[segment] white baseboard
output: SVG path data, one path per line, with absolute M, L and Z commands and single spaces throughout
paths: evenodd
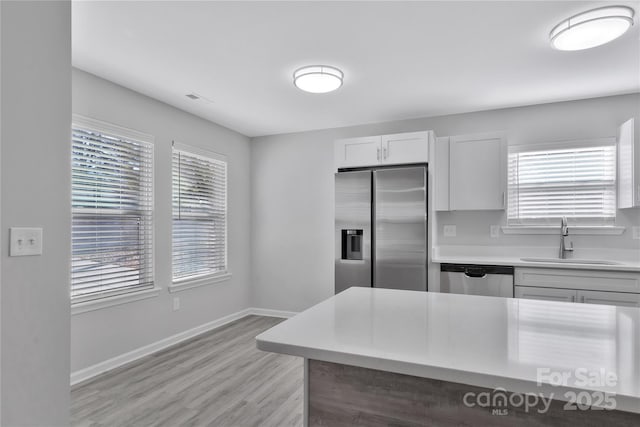
M 163 339 L 153 343 L 77 371 L 71 373 L 70 382 L 72 386 L 90 379 L 94 377 L 134 361 L 206 332 L 213 330 L 233 321 L 240 319 L 249 315 L 255 315 L 272 317 L 287 318 L 294 316 L 296 312 L 283 311 L 277 310 L 254 308 L 247 308 L 188 330 Z
M 286 318 L 290 318 L 298 314 L 297 312 L 277 310 L 257 308 L 250 308 L 250 314 L 255 315 L 271 317 Z

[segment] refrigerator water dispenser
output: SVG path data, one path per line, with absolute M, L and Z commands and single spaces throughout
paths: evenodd
M 342 229 L 342 259 L 347 260 L 363 260 L 363 246 L 362 242 L 363 236 L 363 229 Z

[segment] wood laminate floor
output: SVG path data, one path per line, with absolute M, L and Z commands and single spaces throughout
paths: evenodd
M 283 319 L 256 316 L 249 316 L 179 344 L 102 375 L 72 388 L 71 397 L 72 426 L 206 426 L 235 427 L 268 426 L 302 426 L 303 396 L 303 362 L 301 358 L 264 352 L 256 349 L 254 337 Z

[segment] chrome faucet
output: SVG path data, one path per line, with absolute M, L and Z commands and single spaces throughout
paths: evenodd
M 567 219 L 564 215 L 561 220 L 561 234 L 560 238 L 559 257 L 561 259 L 566 259 L 566 252 L 573 252 L 573 242 L 570 243 L 570 247 L 567 248 L 565 242 L 565 237 L 568 237 L 569 233 L 568 230 Z

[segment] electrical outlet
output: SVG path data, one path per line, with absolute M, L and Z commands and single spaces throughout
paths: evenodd
M 493 238 L 499 238 L 500 230 L 500 226 L 498 225 L 491 225 L 490 228 L 490 237 Z
M 10 227 L 10 256 L 25 256 L 42 255 L 42 244 L 43 228 Z
M 180 309 L 180 298 L 178 297 L 174 297 L 173 300 L 173 311 L 176 311 Z
M 640 226 L 633 226 L 632 229 L 632 235 L 633 239 L 638 240 L 640 240 Z
M 444 236 L 447 237 L 456 237 L 456 225 L 444 225 Z

